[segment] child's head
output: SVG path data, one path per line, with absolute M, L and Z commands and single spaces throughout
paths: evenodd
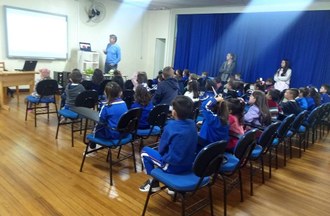
M 79 69 L 73 69 L 71 73 L 70 74 L 70 79 L 72 83 L 80 83 L 82 80 L 82 75 Z
M 105 79 L 104 78 L 102 70 L 98 69 L 95 69 L 92 76 L 92 82 L 98 85 L 102 83 L 101 82 Z
M 190 73 L 189 78 L 189 80 L 198 80 L 198 78 L 199 78 L 197 74 L 193 73 Z
M 267 93 L 266 95 L 267 99 L 272 100 L 276 102 L 278 102 L 280 99 L 281 92 L 279 90 L 275 89 L 270 89 Z
M 249 102 L 251 104 L 253 104 L 259 108 L 260 114 L 260 123 L 263 125 L 269 125 L 271 122 L 271 116 L 269 111 L 268 102 L 267 104 L 265 93 L 259 90 L 256 90 L 251 94 Z
M 243 124 L 244 120 L 243 120 L 244 115 L 245 103 L 243 99 L 235 98 L 230 98 L 226 100 L 228 101 L 227 102 L 228 108 L 230 114 L 237 116 L 238 119 L 241 124 Z
M 299 93 L 298 89 L 294 88 L 289 88 L 291 89 L 287 89 L 285 92 L 284 97 L 288 100 L 293 100 L 298 97 Z
M 322 85 L 321 86 L 321 87 L 319 91 L 320 93 L 324 93 L 329 94 L 330 86 L 328 84 L 324 84 Z
M 148 88 L 146 88 L 142 85 L 138 85 L 135 90 L 134 98 L 136 102 L 137 102 L 144 106 L 148 105 L 151 99 L 151 96 L 147 89 Z
M 208 72 L 202 72 L 202 77 L 208 77 Z
M 189 97 L 181 95 L 179 95 L 173 100 L 172 105 L 173 107 L 172 114 L 175 119 L 185 120 L 191 117 L 193 112 L 193 102 Z
M 211 79 L 207 79 L 209 80 L 206 80 L 205 86 L 205 90 L 208 91 L 213 91 L 213 87 L 214 89 L 218 89 L 217 88 L 215 81 Z
M 109 81 L 105 87 L 105 93 L 107 97 L 108 103 L 110 103 L 115 99 L 121 96 L 122 92 L 122 90 L 120 86 L 115 82 L 111 82 L 113 81 L 110 82 Z
M 299 87 L 299 97 L 307 97 L 309 93 L 309 90 L 306 88 L 305 87 L 301 87 L 300 89 Z
M 190 72 L 189 69 L 184 69 L 183 72 L 183 76 L 188 77 L 190 76 Z
M 147 77 L 147 73 L 143 71 L 141 71 L 137 73 L 137 82 L 138 84 L 147 83 L 148 79 Z
M 274 85 L 275 82 L 274 82 L 273 78 L 268 78 L 267 80 L 266 78 L 265 84 L 268 86 Z
M 213 111 L 215 112 L 223 125 L 227 125 L 228 124 L 229 112 L 228 108 L 227 101 L 223 100 L 219 102 L 218 102 Z
M 181 69 L 177 69 L 175 72 L 175 75 L 178 77 L 183 77 L 183 71 Z
M 188 83 L 188 87 L 187 88 L 189 92 L 193 92 L 193 96 L 194 98 L 198 98 L 199 94 L 198 91 L 199 87 L 199 83 L 195 80 L 193 80 Z
M 49 78 L 50 76 L 50 70 L 46 68 L 43 68 L 39 70 L 41 80 L 42 79 Z
M 174 76 L 174 71 L 172 67 L 168 66 L 164 68 L 162 74 L 162 75 L 165 80 L 170 78 Z
M 234 79 L 237 80 L 241 80 L 241 74 L 240 73 L 236 73 L 234 76 Z

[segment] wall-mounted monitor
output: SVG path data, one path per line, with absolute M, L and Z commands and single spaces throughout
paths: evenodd
M 5 22 L 6 44 L 5 43 L 8 58 L 40 59 L 68 59 L 68 25 L 67 16 L 63 15 L 39 11 L 20 8 L 7 6 L 4 6 Z

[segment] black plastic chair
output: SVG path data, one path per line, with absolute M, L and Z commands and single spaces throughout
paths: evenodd
M 284 143 L 284 165 L 286 165 L 286 140 L 287 134 L 291 126 L 291 125 L 295 118 L 295 115 L 293 114 L 290 115 L 284 118 L 277 130 L 275 139 L 274 139 L 272 144 L 270 148 L 269 149 L 269 178 L 271 178 L 272 158 L 272 151 L 275 150 L 275 157 L 276 165 L 276 169 L 278 169 L 278 148 L 281 143 Z
M 49 121 L 49 114 L 52 113 L 57 113 L 56 95 L 58 92 L 58 84 L 56 80 L 52 80 L 51 79 L 47 80 L 42 80 L 36 84 L 36 91 L 38 95 L 38 97 L 37 97 L 30 95 L 26 97 L 27 102 L 26 109 L 25 121 L 27 121 L 27 118 L 28 110 L 32 110 L 34 111 L 34 115 L 35 127 L 37 126 L 37 115 L 40 115 L 47 114 L 47 118 Z M 55 111 L 50 110 L 49 104 L 54 104 Z M 43 110 L 46 109 L 46 111 Z
M 121 116 L 121 117 L 116 128 L 113 128 L 113 130 L 117 130 L 120 134 L 120 137 L 117 139 L 110 139 L 98 138 L 93 135 L 95 134 L 88 134 L 86 138 L 89 142 L 86 143 L 86 148 L 83 157 L 80 169 L 80 172 L 82 172 L 84 163 L 87 155 L 91 153 L 105 148 L 108 149 L 108 154 L 107 158 L 109 162 L 110 169 L 109 174 L 110 172 L 110 186 L 114 185 L 113 184 L 112 173 L 112 165 L 113 165 L 123 160 L 127 159 L 131 157 L 133 158 L 134 169 L 136 173 L 136 164 L 134 146 L 134 141 L 136 137 L 136 133 L 138 126 L 138 122 L 141 115 L 141 108 L 135 108 L 129 110 Z M 119 154 L 117 159 L 119 160 L 113 161 L 112 156 L 112 149 L 120 148 L 125 145 L 130 143 L 132 148 L 132 153 L 127 155 L 126 153 L 121 159 Z M 102 147 L 91 150 L 88 150 L 92 142 L 99 145 Z
M 275 122 L 264 129 L 264 130 L 258 139 L 257 139 L 255 148 L 253 150 L 250 157 L 250 194 L 253 195 L 253 161 L 260 161 L 261 168 L 262 172 L 262 183 L 265 183 L 264 172 L 264 161 L 263 157 L 268 153 L 269 149 L 271 146 L 276 135 L 276 132 L 280 124 L 280 122 Z
M 58 113 L 58 121 L 55 139 L 59 138 L 58 137 L 58 133 L 60 125 L 66 125 L 70 124 L 71 126 L 71 139 L 72 147 L 74 147 L 74 132 L 80 132 L 83 130 L 82 125 L 82 118 L 75 112 L 69 109 L 61 109 Z M 75 104 L 76 107 L 84 107 L 88 108 L 95 109 L 96 106 L 98 101 L 98 95 L 96 91 L 88 90 L 89 91 L 84 91 L 82 92 L 76 97 Z M 76 122 L 80 124 L 80 128 L 79 129 L 75 129 Z M 68 120 L 68 121 L 61 122 L 62 117 Z
M 150 112 L 148 118 L 148 122 L 150 126 L 150 128 L 146 129 L 138 129 L 137 132 L 137 136 L 140 140 L 140 150 L 142 149 L 143 145 L 143 140 L 147 139 L 151 136 L 156 136 L 157 140 L 155 141 L 157 142 L 163 131 L 163 129 L 167 120 L 168 115 L 169 111 L 169 105 L 163 104 L 159 104 L 154 107 Z
M 302 142 L 305 142 L 305 139 L 304 139 L 306 131 L 304 128 L 305 127 L 301 127 L 304 121 L 307 114 L 307 111 L 305 110 L 303 111 L 297 115 L 292 123 L 291 127 L 288 132 L 287 135 L 287 136 L 289 139 L 290 158 L 291 160 L 292 158 L 292 138 L 297 135 L 299 137 L 298 141 L 299 151 L 299 157 L 301 157 L 301 154 Z
M 227 182 L 231 182 L 233 187 L 238 183 L 240 188 L 240 192 L 241 202 L 243 202 L 243 186 L 242 182 L 241 169 L 246 165 L 255 146 L 255 139 L 258 129 L 252 129 L 243 135 L 242 135 L 238 141 L 236 146 L 234 150 L 234 154 L 225 153 L 225 161 L 222 165 L 219 173 L 222 178 L 224 186 L 223 185 L 224 207 L 224 215 L 228 214 L 227 213 Z M 234 175 L 238 172 L 238 176 Z
M 172 174 L 164 172 L 161 168 L 156 168 L 150 173 L 153 178 L 151 185 L 154 181 L 158 181 L 165 185 L 161 189 L 169 188 L 169 189 L 174 191 L 176 195 L 178 194 L 182 197 L 181 201 L 182 207 L 181 211 L 181 215 L 186 215 L 186 211 L 191 209 L 195 212 L 189 212 L 188 216 L 191 215 L 197 211 L 200 210 L 209 204 L 210 206 L 211 215 L 213 215 L 213 209 L 212 186 L 217 179 L 218 172 L 220 168 L 223 161 L 223 155 L 228 141 L 220 141 L 218 142 L 212 143 L 203 148 L 198 154 L 193 164 L 193 168 L 191 172 L 184 173 L 180 174 Z M 208 198 L 200 199 L 198 203 L 195 203 L 190 206 L 186 208 L 186 202 L 187 196 L 191 197 L 200 189 L 208 186 L 209 192 Z M 149 201 L 150 197 L 153 193 L 152 191 L 152 187 L 150 187 L 143 210 L 142 215 L 145 215 Z M 209 202 L 202 202 L 206 200 Z M 197 206 L 197 208 L 192 208 Z
M 94 86 L 92 81 L 88 80 L 84 80 L 80 83 L 84 86 L 85 90 L 93 90 L 93 86 Z
M 310 132 L 312 133 L 311 136 L 311 144 L 315 144 L 314 143 L 316 139 L 316 129 L 317 123 L 320 113 L 320 108 L 318 107 L 316 107 L 309 113 L 306 119 L 303 123 L 303 127 L 305 127 L 306 133 L 306 143 L 304 147 L 304 151 L 309 146 Z

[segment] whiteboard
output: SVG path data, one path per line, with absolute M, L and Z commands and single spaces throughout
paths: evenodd
M 25 9 L 14 7 L 4 6 L 5 14 L 6 49 L 8 58 L 40 59 L 68 59 L 68 27 L 67 16 L 58 14 L 48 13 L 40 11 Z

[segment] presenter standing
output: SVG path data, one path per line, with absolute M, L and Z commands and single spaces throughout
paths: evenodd
M 219 76 L 222 83 L 226 83 L 234 71 L 236 67 L 236 62 L 234 58 L 234 54 L 232 53 L 228 53 L 226 56 L 226 60 L 221 66 L 219 70 Z
M 119 46 L 116 42 L 117 42 L 117 36 L 113 34 L 112 33 L 109 37 L 109 42 L 107 45 L 106 49 L 104 50 L 104 54 L 106 54 L 106 58 L 105 62 L 104 73 L 108 74 L 110 70 L 116 70 L 121 59 L 121 50 Z
M 274 76 L 274 79 L 275 83 L 274 88 L 280 90 L 278 91 L 282 91 L 286 89 L 289 89 L 289 87 L 292 71 L 289 65 L 289 61 L 284 59 L 281 62 L 281 66 L 277 71 Z

